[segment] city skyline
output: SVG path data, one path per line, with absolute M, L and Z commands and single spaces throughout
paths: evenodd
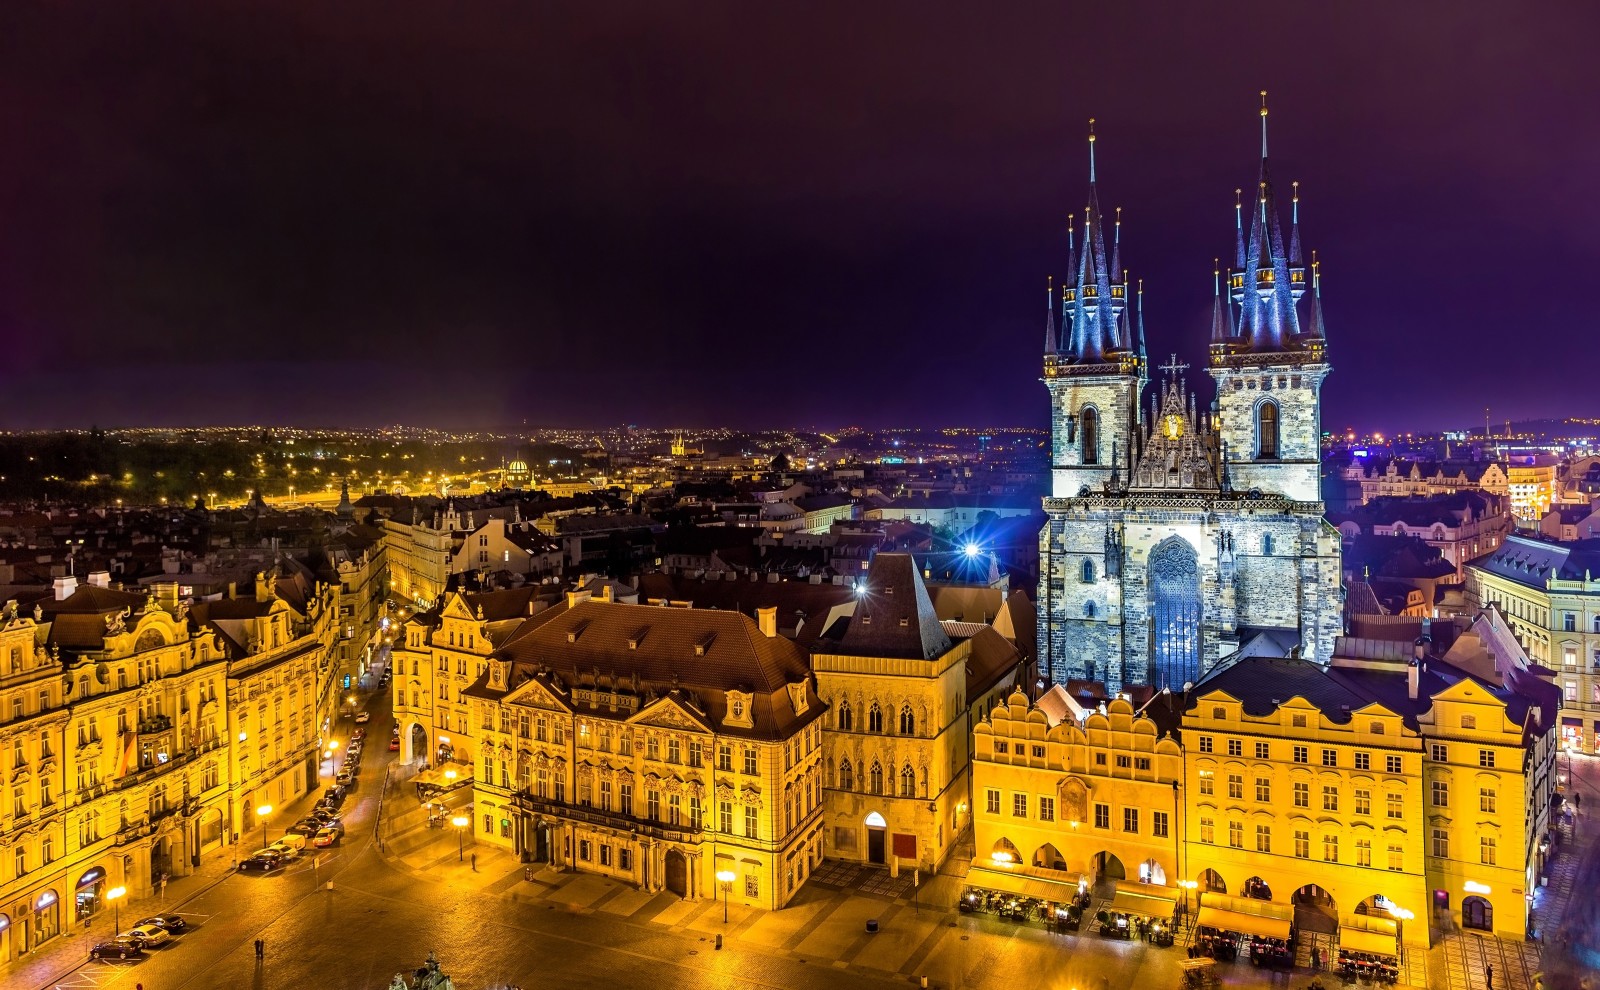
M 1538 416 L 1580 414 L 1581 362 L 1551 362 L 1542 349 L 1505 347 L 1505 308 L 1485 304 L 1482 269 L 1515 268 L 1522 245 L 1543 243 L 1538 290 L 1517 290 L 1516 321 L 1534 327 L 1582 326 L 1596 204 L 1552 164 L 1596 155 L 1584 108 L 1562 96 L 1586 90 L 1582 30 L 1540 33 L 1485 6 L 1455 7 L 1449 20 L 1402 8 L 1344 20 L 1286 8 L 1226 21 L 1184 13 L 1155 20 L 1114 12 L 1097 30 L 1119 44 L 1072 46 L 1078 25 L 1058 10 L 1005 11 L 974 33 L 946 18 L 857 12 L 847 33 L 757 12 L 559 11 L 536 21 L 394 12 L 382 22 L 327 11 L 209 12 L 179 4 L 150 11 L 30 11 L 32 44 L 0 71 L 9 108 L 0 125 L 16 154 L 0 167 L 0 187 L 15 204 L 0 235 L 0 333 L 9 344 L 6 428 L 159 425 L 227 421 L 368 426 L 404 421 L 477 428 L 505 422 L 657 421 L 737 426 L 809 421 L 1045 424 L 1044 392 L 1015 387 L 1036 365 L 1046 277 L 1066 277 L 1065 217 L 1082 209 L 1087 118 L 1096 117 L 1102 207 L 1124 207 L 1126 266 L 1145 283 L 1150 353 L 1195 355 L 1208 336 L 1212 261 L 1232 248 L 1233 192 L 1257 174 L 1257 90 L 1271 92 L 1274 181 L 1300 181 L 1306 248 L 1320 251 L 1333 369 L 1326 409 L 1330 428 L 1433 430 Z M 152 404 L 145 384 L 165 375 L 177 385 Z M 1408 52 L 1448 50 L 1425 65 Z

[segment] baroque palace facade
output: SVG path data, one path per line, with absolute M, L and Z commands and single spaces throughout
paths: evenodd
M 1253 195 L 1237 205 L 1233 265 L 1217 272 L 1207 368 L 1217 391 L 1208 409 L 1188 389 L 1177 357 L 1164 366 L 1166 385 L 1146 406 L 1148 374 L 1142 310 L 1122 262 L 1120 211 L 1109 237 L 1099 203 L 1091 132 L 1090 181 L 1081 246 L 1069 232 L 1068 271 L 1058 308 L 1052 294 L 1047 320 L 1043 367 L 1052 416 L 1052 494 L 1043 501 L 1048 520 L 1040 535 L 1039 636 L 1042 667 L 1051 681 L 1097 681 L 1110 693 L 1142 685 L 1180 690 L 1258 635 L 1326 664 L 1341 623 L 1339 534 L 1325 523 L 1319 487 L 1321 388 L 1329 371 L 1317 272 L 1302 259 L 1297 185 L 1288 235 L 1282 229 L 1266 155 L 1266 108 L 1263 104 L 1261 173 Z
M 57 579 L 54 595 L 29 604 L 8 603 L 0 617 L 0 760 L 11 786 L 0 812 L 0 962 L 12 960 L 76 925 L 88 923 L 109 905 L 105 894 L 118 886 L 137 897 L 158 889 L 163 877 L 188 874 L 208 854 L 219 855 L 262 822 L 255 809 L 285 804 L 317 785 L 320 737 L 338 701 L 331 674 L 338 635 L 338 588 L 297 577 L 274 579 L 261 575 L 252 595 L 191 604 L 178 600 L 171 585 L 146 594 L 113 590 L 101 575 L 79 588 L 74 578 Z

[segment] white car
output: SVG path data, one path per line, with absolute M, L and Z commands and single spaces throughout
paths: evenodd
M 367 723 L 370 719 L 370 713 L 366 711 L 361 711 L 356 715 L 355 720 L 358 724 L 362 724 Z
M 294 860 L 300 856 L 300 849 L 288 842 L 279 842 L 272 843 L 266 850 L 278 853 L 286 860 Z M 304 837 L 300 836 L 301 843 L 304 844 Z
M 152 924 L 133 927 L 125 935 L 136 939 L 146 948 L 161 946 L 171 940 L 171 934 L 159 926 Z

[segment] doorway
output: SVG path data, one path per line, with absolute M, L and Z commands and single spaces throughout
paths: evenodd
M 1485 898 L 1478 896 L 1471 896 L 1464 899 L 1462 903 L 1462 927 L 1472 929 L 1493 932 L 1493 908 L 1491 903 Z
M 868 862 L 877 865 L 883 865 L 887 863 L 886 850 L 886 821 L 880 813 L 872 812 L 865 819 L 868 835 Z
M 681 897 L 687 897 L 687 861 L 685 856 L 682 852 L 675 850 L 669 850 L 665 856 L 665 884 L 667 889 Z

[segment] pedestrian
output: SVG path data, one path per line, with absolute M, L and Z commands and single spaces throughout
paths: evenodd
M 260 960 L 264 958 L 264 940 L 258 937 L 254 942 L 254 946 L 256 958 Z
M 1493 983 L 1494 969 L 1492 964 L 1487 964 L 1486 969 L 1487 985 L 1489 990 L 1493 990 Z
M 1314 971 L 1319 970 L 1321 965 L 1321 955 L 1318 947 L 1313 946 L 1311 953 L 1311 965 Z
M 476 872 L 476 854 L 475 852 L 471 858 L 471 866 L 473 871 Z

